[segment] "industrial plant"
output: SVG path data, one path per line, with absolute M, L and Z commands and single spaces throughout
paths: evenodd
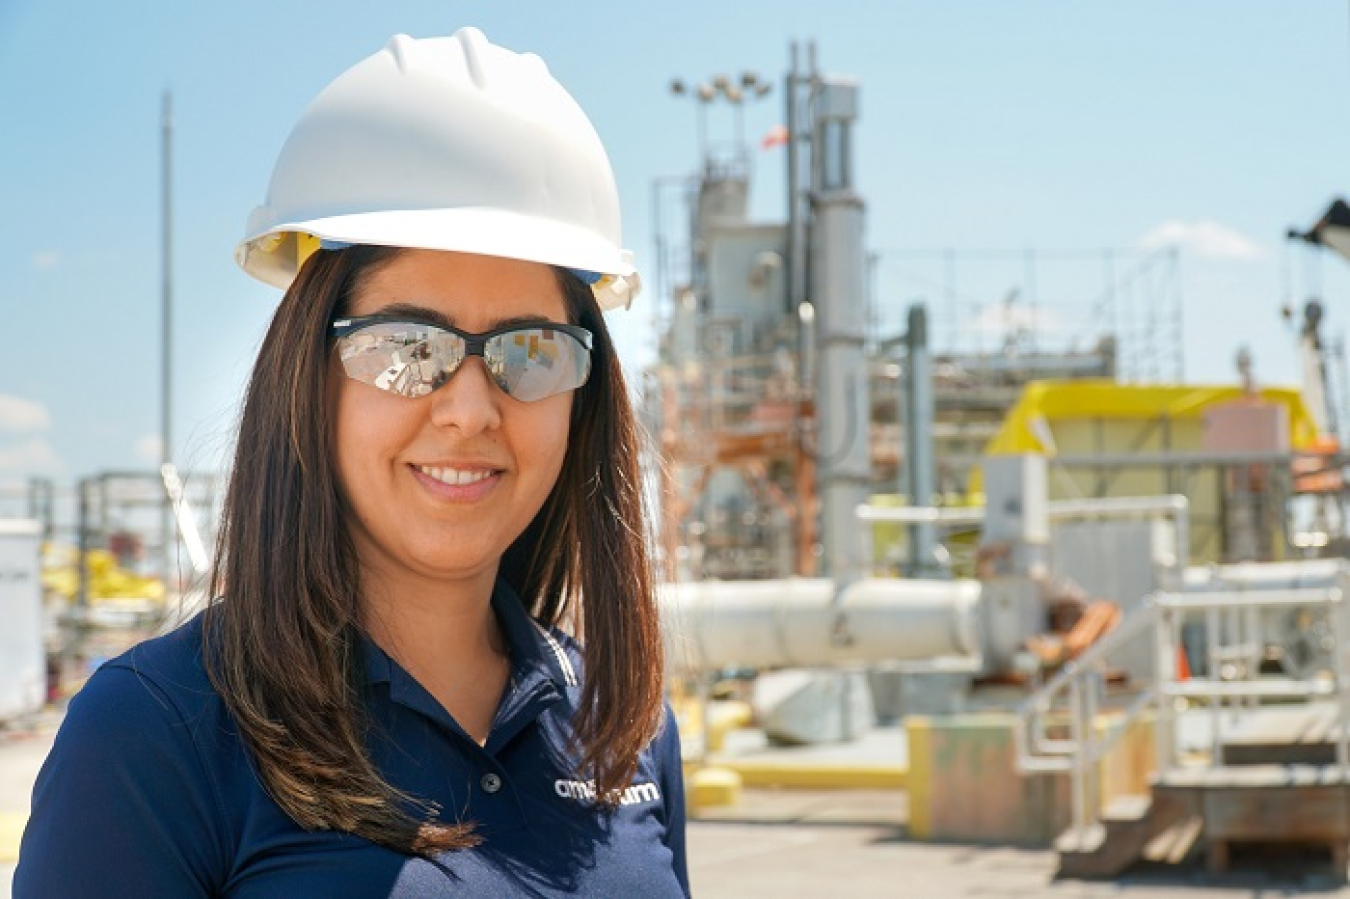
M 1224 874 L 1249 846 L 1314 847 L 1337 878 L 1350 866 L 1350 568 L 1346 528 L 1344 356 L 1321 335 L 1317 300 L 1296 311 L 1305 380 L 1299 389 L 1262 386 L 1239 358 L 1231 383 L 1185 383 L 1177 250 L 871 249 L 866 198 L 853 177 L 866 85 L 822 70 L 814 44 L 794 45 L 781 83 L 747 72 L 672 83 L 673 102 L 693 102 L 702 156 L 693 172 L 654 183 L 656 242 L 649 281 L 657 354 L 635 384 L 650 441 L 648 463 L 672 699 L 684 733 L 691 808 L 696 816 L 736 807 L 755 785 L 787 790 L 809 778 L 791 772 L 880 734 L 879 753 L 816 788 L 867 788 L 907 795 L 910 840 L 1055 847 L 1061 877 L 1113 878 L 1142 860 Z M 43 479 L 0 498 L 0 610 L 0 723 L 34 715 L 123 643 L 174 626 L 203 601 L 220 486 L 211 473 L 180 473 L 168 462 L 159 472 L 105 472 L 65 489 Z M 762 140 L 786 158 L 785 209 L 764 221 L 751 216 L 756 146 L 745 137 L 744 111 L 758 101 L 782 104 L 786 121 Z M 1294 238 L 1339 256 L 1350 217 L 1340 203 Z M 731 141 L 709 135 L 707 110 L 723 103 L 736 118 Z M 978 291 L 1001 315 L 972 322 L 960 299 Z M 880 289 L 876 273 L 883 265 L 911 290 Z
M 934 340 L 960 283 L 1012 270 L 1007 306 L 1049 304 L 1057 268 L 1071 254 L 1033 251 L 901 253 L 929 299 L 907 304 L 877 291 L 867 239 L 867 202 L 852 179 L 862 84 L 820 71 L 812 45 L 793 48 L 780 141 L 787 156 L 786 215 L 770 222 L 750 219 L 751 148 L 707 141 L 697 175 L 661 184 L 661 203 L 688 212 L 658 234 L 658 359 L 642 385 L 657 457 L 658 536 L 671 581 L 664 594 L 671 658 L 703 714 L 696 801 L 734 804 L 744 768 L 725 746 L 716 697 L 739 685 L 748 720 L 782 746 L 821 746 L 860 739 L 880 722 L 903 722 L 908 751 L 909 833 L 913 839 L 1055 845 L 1064 876 L 1112 877 L 1139 859 L 1203 861 L 1220 874 L 1240 846 L 1277 840 L 1326 848 L 1335 871 L 1346 870 L 1347 684 L 1343 483 L 1333 390 L 1344 361 L 1322 345 L 1317 302 L 1308 303 L 1300 339 L 1307 377 L 1302 390 L 1262 388 L 1239 359 L 1232 384 L 1183 384 L 1175 253 L 1087 252 L 1102 274 L 1079 283 L 1073 328 L 1037 328 L 1038 317 L 1007 315 L 1005 334 L 981 351 L 960 340 L 961 321 Z M 672 88 L 701 102 L 752 103 L 760 82 L 754 74 Z

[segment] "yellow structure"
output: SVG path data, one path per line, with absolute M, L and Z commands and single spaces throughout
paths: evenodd
M 1066 499 L 1184 494 L 1190 500 L 1190 562 L 1226 561 L 1225 516 L 1233 502 L 1234 485 L 1263 495 L 1256 507 L 1264 510 L 1263 527 L 1271 559 L 1283 558 L 1283 502 L 1292 492 L 1292 473 L 1288 465 L 1222 465 L 1212 461 L 1224 451 L 1215 449 L 1211 427 L 1220 414 L 1244 405 L 1272 410 L 1286 432 L 1268 435 L 1284 452 L 1315 451 L 1319 445 L 1317 428 L 1299 390 L 1291 388 L 1264 388 L 1248 394 L 1240 386 L 1137 385 L 1100 381 L 1046 381 L 1029 383 L 986 448 L 986 455 L 1038 453 L 1050 459 L 1049 499 Z M 974 502 L 983 489 L 981 471 L 973 474 L 970 483 Z M 1076 465 L 1055 465 L 1055 458 L 1074 457 Z M 1097 457 L 1102 464 L 1080 464 Z
M 818 790 L 904 790 L 909 784 L 908 766 L 902 762 L 866 764 L 855 760 L 835 761 L 798 757 L 787 757 L 781 760 L 722 758 L 717 763 L 718 767 L 736 774 L 745 787 L 755 788 Z
M 111 552 L 100 548 L 85 552 L 88 597 L 90 601 L 131 598 L 152 600 L 160 602 L 164 599 L 164 585 L 159 579 L 141 576 L 122 569 Z M 74 599 L 79 587 L 78 550 L 73 547 L 57 544 L 46 544 L 43 548 L 41 580 L 44 590 L 70 601 Z
M 698 768 L 689 772 L 686 781 L 686 800 L 690 814 L 695 815 L 703 809 L 738 805 L 741 798 L 742 780 L 736 772 L 720 766 Z
M 27 820 L 27 814 L 20 812 L 6 812 L 0 811 L 0 865 L 16 863 L 23 830 Z
M 1138 385 L 1089 380 L 1085 381 L 1042 381 L 1029 384 L 985 449 L 988 455 L 1035 453 L 1048 455 L 1116 452 L 1199 451 L 1205 411 L 1217 405 L 1242 399 L 1245 394 L 1240 386 Z M 1316 427 L 1299 391 L 1291 388 L 1261 388 L 1254 396 L 1262 402 L 1284 405 L 1288 412 L 1290 449 L 1311 449 L 1317 436 Z M 1102 429 L 1094 432 L 1082 426 L 1089 423 Z
M 1071 822 L 1071 790 L 1068 773 L 1019 774 L 1015 768 L 1014 714 L 997 712 L 935 717 L 912 716 L 905 721 L 909 752 L 909 833 L 915 840 L 1049 845 Z M 1114 751 L 1098 762 L 1099 808 L 1115 797 L 1149 795 L 1149 777 L 1155 769 L 1152 719 L 1143 719 L 1128 729 Z M 1103 714 L 1093 724 L 1099 736 L 1117 722 L 1111 714 Z

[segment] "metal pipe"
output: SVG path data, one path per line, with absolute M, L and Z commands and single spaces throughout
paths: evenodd
M 864 504 L 857 507 L 856 514 L 861 522 L 886 522 L 908 524 L 931 523 L 956 524 L 978 524 L 984 520 L 984 511 L 982 507 L 887 507 Z
M 865 576 L 870 568 L 870 547 L 865 545 L 855 524 L 854 509 L 868 498 L 872 481 L 870 446 L 871 415 L 865 349 L 865 314 L 861 284 L 863 269 L 863 203 L 850 189 L 839 189 L 813 193 L 812 269 L 817 349 L 817 456 L 826 571 L 841 582 Z
M 1313 697 L 1322 697 L 1332 695 L 1336 689 L 1334 684 L 1319 680 L 1305 681 L 1286 679 L 1269 679 L 1245 681 L 1216 681 L 1206 678 L 1173 684 L 1163 691 L 1169 698 L 1193 698 L 1219 700 L 1237 700 L 1251 698 L 1274 700 Z M 1214 702 L 1212 708 L 1217 720 L 1221 707 L 1221 702 Z M 1215 749 L 1221 745 L 1221 736 L 1215 736 Z
M 1061 519 L 1101 515 L 1113 516 L 1117 515 L 1175 513 L 1188 511 L 1189 500 L 1180 494 L 1155 497 L 1129 497 L 1063 500 L 1048 502 L 1049 517 Z M 931 522 L 962 523 L 977 523 L 985 519 L 985 508 L 977 506 L 965 507 L 904 506 L 900 507 L 864 505 L 858 508 L 858 516 L 861 520 L 906 523 Z
M 172 463 L 172 435 L 171 428 L 172 406 L 172 230 L 172 156 L 173 126 L 172 93 L 164 92 L 162 113 L 162 218 L 161 389 L 161 468 Z M 174 571 L 175 541 L 170 498 L 166 495 L 162 505 L 161 530 L 161 546 L 164 588 L 171 594 L 178 592 L 178 586 L 171 577 Z
M 1087 787 L 1085 781 L 1086 753 L 1078 752 L 1073 757 L 1073 771 L 1071 781 L 1071 800 L 1073 825 L 1077 846 L 1085 846 L 1088 826 Z M 1083 744 L 1085 729 L 1083 718 L 1084 713 L 1081 682 L 1079 678 L 1072 678 L 1069 683 L 1071 740 L 1081 748 Z
M 696 671 L 725 667 L 815 667 L 888 661 L 924 660 L 939 656 L 973 656 L 979 652 L 977 613 L 982 585 L 972 580 L 931 581 L 863 578 L 840 589 L 832 579 L 793 579 L 766 581 L 706 581 L 662 585 L 659 593 L 667 635 L 668 657 L 674 668 Z M 838 643 L 832 635 L 842 614 L 853 638 L 846 644 Z
M 922 304 L 916 304 L 909 309 L 905 342 L 907 351 L 905 388 L 901 393 L 904 398 L 905 467 L 909 497 L 912 503 L 926 505 L 934 500 L 936 482 L 933 443 L 934 397 L 932 377 L 932 361 L 929 343 L 926 310 Z M 910 574 L 916 577 L 932 576 L 936 568 L 936 535 L 933 527 L 926 523 L 917 523 L 911 527 L 910 552 Z
M 1054 456 L 1055 466 L 1080 467 L 1108 466 L 1139 467 L 1158 467 L 1162 466 L 1191 467 L 1199 465 L 1254 464 L 1288 465 L 1296 459 L 1306 456 L 1308 452 L 1234 451 L 1228 452 L 1217 451 L 1213 452 L 1165 452 L 1109 453 L 1085 455 L 1070 454 Z
M 1244 676 L 1251 679 L 1259 676 L 1264 647 L 1259 608 L 1252 606 L 1241 607 L 1242 642 L 1245 655 L 1244 662 Z M 1242 704 L 1247 708 L 1254 708 L 1256 704 L 1256 697 L 1248 696 Z
M 1200 467 L 1251 464 L 1266 464 L 1278 466 L 1287 466 L 1296 460 L 1307 457 L 1311 451 L 1276 452 L 1254 451 L 1235 451 L 1231 452 L 1152 452 L 1055 455 L 1053 459 L 1056 468 L 1111 468 L 1170 467 L 1181 470 Z M 944 453 L 943 462 L 955 468 L 970 468 L 981 464 L 989 457 L 976 453 Z M 1328 467 L 1342 467 L 1350 464 L 1350 453 L 1329 457 Z
M 1180 610 L 1205 610 L 1216 613 L 1223 610 L 1233 610 L 1245 607 L 1276 607 L 1320 605 L 1339 602 L 1341 598 L 1339 589 L 1324 587 L 1262 588 L 1229 588 L 1179 593 L 1160 594 L 1159 603 L 1165 607 Z M 1210 629 L 1217 629 L 1220 623 L 1216 620 L 1206 625 Z
M 805 298 L 805 224 L 803 220 L 800 196 L 800 158 L 799 87 L 800 83 L 798 46 L 795 41 L 790 44 L 790 69 L 786 78 L 785 101 L 786 108 L 787 152 L 788 248 L 787 286 L 785 315 L 792 316 Z
M 91 548 L 90 533 L 90 525 L 89 491 L 93 483 L 90 478 L 81 478 L 77 484 L 77 512 L 78 516 L 77 535 L 77 591 L 75 599 L 76 610 L 81 614 L 87 612 L 89 605 L 89 581 L 88 556 Z
M 1175 542 L 1177 568 L 1184 568 L 1189 554 L 1189 499 L 1182 494 L 1146 497 L 1110 497 L 1087 499 L 1057 500 L 1048 503 L 1049 517 L 1053 520 L 1100 516 L 1123 517 L 1134 515 L 1165 515 L 1171 518 L 1176 529 Z M 860 521 L 869 523 L 884 522 L 907 524 L 977 524 L 985 520 L 985 509 L 981 507 L 943 507 L 923 506 L 887 507 L 864 504 L 857 508 L 855 514 Z
M 1177 709 L 1173 700 L 1166 696 L 1164 687 L 1179 680 L 1182 672 L 1180 671 L 1181 653 L 1187 652 L 1183 638 L 1180 615 L 1169 609 L 1159 609 L 1159 640 L 1165 643 L 1165 651 L 1160 653 L 1156 661 L 1163 673 L 1157 681 L 1158 722 L 1160 729 L 1158 736 L 1158 746 L 1162 751 L 1158 758 L 1161 773 L 1170 773 L 1177 761 L 1176 725 Z
M 171 463 L 166 463 L 161 470 L 161 475 L 178 527 L 178 532 L 182 539 L 194 571 L 199 575 L 206 573 L 210 566 L 210 556 L 202 539 L 186 495 L 185 487 L 176 467 Z
M 1083 712 L 1083 749 L 1081 753 L 1084 791 L 1089 813 L 1093 824 L 1098 823 L 1098 818 L 1101 807 L 1101 796 L 1098 775 L 1099 768 L 1098 763 L 1102 750 L 1099 744 L 1097 732 L 1098 718 L 1098 706 L 1097 697 L 1101 689 L 1101 679 L 1091 666 L 1084 671 Z
M 1326 588 L 1336 583 L 1345 563 L 1344 559 L 1327 558 L 1280 562 L 1244 562 L 1186 568 L 1181 589 L 1187 593 L 1207 590 L 1284 590 L 1314 587 Z
M 1060 500 L 1048 502 L 1051 518 L 1071 518 L 1100 515 L 1164 514 L 1188 512 L 1189 500 L 1184 495 L 1171 494 L 1159 496 L 1106 497 Z
M 1220 617 L 1224 605 L 1210 605 L 1205 607 L 1206 624 L 1205 629 L 1206 651 L 1206 666 L 1205 677 L 1207 681 L 1216 681 L 1223 676 L 1219 666 L 1218 652 Z M 1212 765 L 1222 764 L 1222 704 L 1217 696 L 1205 696 L 1209 699 L 1211 750 L 1210 761 Z M 1189 682 L 1170 685 L 1167 691 L 1170 695 L 1182 687 L 1194 688 L 1195 684 Z M 1203 687 L 1208 688 L 1213 684 L 1205 683 Z
M 1342 602 L 1331 619 L 1336 657 L 1335 672 L 1338 702 L 1338 727 L 1336 747 L 1336 756 L 1343 785 L 1350 776 L 1350 671 L 1346 670 L 1350 655 L 1344 642 L 1350 635 L 1350 603 Z M 1350 572 L 1343 571 L 1338 578 L 1339 588 L 1344 596 L 1350 588 Z

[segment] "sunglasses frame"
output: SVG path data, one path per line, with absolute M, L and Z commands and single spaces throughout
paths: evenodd
M 408 325 L 452 334 L 465 342 L 464 358 L 441 385 L 423 395 L 429 395 L 447 384 L 460 369 L 467 358 L 475 355 L 486 361 L 486 345 L 494 338 L 523 331 L 542 330 L 557 331 L 567 335 L 581 345 L 587 357 L 587 375 L 581 384 L 569 389 L 575 390 L 584 385 L 589 378 L 593 335 L 589 330 L 577 325 L 547 321 L 517 323 L 478 333 L 464 331 L 444 323 L 398 314 L 378 314 L 367 316 L 345 317 L 333 320 L 330 326 L 330 333 L 335 340 L 341 340 L 370 327 L 385 324 Z M 504 394 L 522 402 L 532 402 L 558 394 L 551 394 L 531 400 L 521 400 L 504 389 L 494 376 L 493 381 Z M 385 389 L 356 378 L 351 379 L 381 389 Z M 396 396 L 405 396 L 397 391 L 384 390 Z

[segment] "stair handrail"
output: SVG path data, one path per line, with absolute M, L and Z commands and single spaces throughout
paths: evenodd
M 1310 682 L 1292 681 L 1278 685 L 1290 696 L 1311 696 L 1331 691 L 1338 699 L 1336 759 L 1343 778 L 1350 777 L 1350 645 L 1350 601 L 1350 566 L 1342 562 L 1331 576 L 1302 584 L 1225 583 L 1215 576 L 1220 589 L 1158 590 L 1151 593 L 1110 632 L 1065 666 L 1019 706 L 1014 727 L 1015 765 L 1020 773 L 1068 772 L 1071 776 L 1071 798 L 1074 835 L 1081 843 L 1098 823 L 1101 798 L 1097 789 L 1097 763 L 1109 753 L 1151 706 L 1155 709 L 1156 774 L 1164 776 L 1176 766 L 1173 704 L 1178 698 L 1219 699 L 1258 698 L 1269 690 L 1270 682 L 1216 680 L 1211 672 L 1195 678 L 1178 670 L 1181 659 L 1181 616 L 1199 611 L 1209 613 L 1208 652 L 1212 659 L 1220 648 L 1216 625 L 1219 613 L 1251 613 L 1264 607 L 1326 605 L 1334 607 L 1329 619 L 1335 650 L 1332 691 L 1325 690 Z M 1151 630 L 1155 641 L 1155 680 L 1126 706 L 1114 724 L 1099 736 L 1095 727 L 1107 657 Z M 1068 695 L 1069 739 L 1050 738 L 1046 721 L 1062 693 Z M 1217 748 L 1210 764 L 1218 764 Z M 1216 717 L 1222 706 L 1215 704 Z
M 1067 662 L 1043 685 L 1018 707 L 1015 732 L 1018 769 L 1025 773 L 1037 771 L 1066 771 L 1072 769 L 1067 757 L 1075 751 L 1076 741 L 1050 738 L 1046 733 L 1046 718 L 1053 710 L 1056 698 L 1062 693 L 1072 693 L 1075 681 L 1088 676 L 1109 656 L 1124 645 L 1133 641 L 1141 632 L 1154 627 L 1158 616 L 1157 596 L 1162 591 L 1153 591 L 1138 606 L 1124 616 L 1116 626 L 1077 657 Z M 1046 765 L 1051 758 L 1057 762 Z
M 1094 731 L 1097 714 L 1097 695 L 1101 685 L 1086 682 L 1091 678 L 1100 678 L 1107 657 L 1146 633 L 1156 632 L 1159 615 L 1158 591 L 1153 592 L 1121 619 L 1117 626 L 1064 666 L 1018 708 L 1014 727 L 1015 765 L 1019 773 L 1069 772 L 1071 789 L 1071 809 L 1074 831 L 1081 840 L 1098 820 L 1098 802 L 1088 798 L 1096 794 L 1096 762 L 1114 747 L 1157 698 L 1158 686 L 1146 688 L 1126 710 L 1120 721 L 1098 739 Z M 1067 694 L 1069 711 L 1069 740 L 1055 739 L 1046 734 L 1047 721 L 1060 694 Z

